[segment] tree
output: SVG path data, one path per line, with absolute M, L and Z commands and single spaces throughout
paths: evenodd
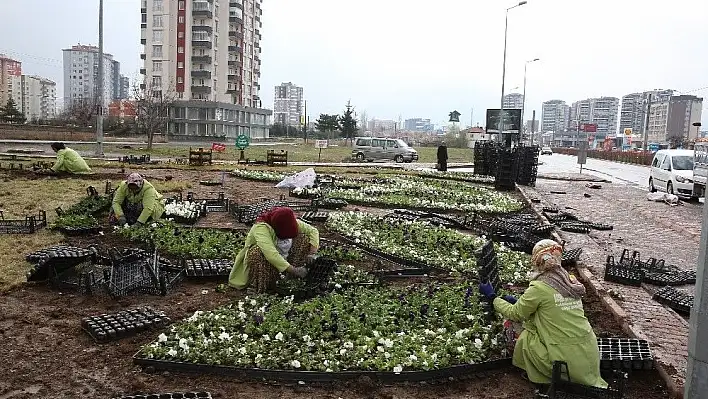
M 68 106 L 63 115 L 62 118 L 67 120 L 81 127 L 94 126 L 97 112 L 96 100 L 92 99 L 86 99 L 80 99 L 72 101 Z
M 335 132 L 339 130 L 339 115 L 320 114 L 319 118 L 316 122 L 316 129 L 321 132 L 328 134 L 330 139 L 332 138 L 331 135 Z
M 138 130 L 146 135 L 148 141 L 147 150 L 151 151 L 155 133 L 162 132 L 166 132 L 166 126 L 169 119 L 169 109 L 173 104 L 177 96 L 174 91 L 164 91 L 159 87 L 154 87 L 146 85 L 140 86 L 136 85 L 133 87 L 134 99 L 136 103 L 136 126 Z
M 270 136 L 275 137 L 298 137 L 303 133 L 296 128 L 296 127 L 279 123 L 274 123 L 270 128 Z
M 359 119 L 361 130 L 365 133 L 368 127 L 367 124 L 368 124 L 367 113 L 364 109 L 363 111 L 359 112 Z
M 6 103 L 5 107 L 0 108 L 0 118 L 3 122 L 13 124 L 21 124 L 25 122 L 26 118 L 24 114 L 18 109 L 17 105 L 11 96 Z
M 339 127 L 341 131 L 344 138 L 350 140 L 350 144 L 352 143 L 354 138 L 358 131 L 357 122 L 353 117 L 353 108 L 348 101 L 343 115 L 339 121 Z

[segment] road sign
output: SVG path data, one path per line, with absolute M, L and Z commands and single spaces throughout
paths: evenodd
M 328 140 L 316 140 L 315 143 L 315 148 L 320 148 L 320 149 L 329 147 L 328 146 Z
M 226 150 L 226 145 L 221 143 L 212 143 L 212 150 L 218 152 L 222 152 Z
M 247 148 L 250 144 L 250 140 L 248 136 L 242 134 L 236 137 L 236 146 L 239 150 L 243 150 Z
M 593 133 L 597 132 L 597 124 L 581 124 L 580 126 L 580 130 L 585 132 L 588 133 Z
M 582 165 L 586 164 L 587 155 L 588 143 L 584 141 L 580 141 L 579 144 L 579 149 L 577 157 L 578 158 L 577 162 L 581 167 L 581 172 L 582 174 Z
M 632 128 L 625 128 L 624 131 L 624 135 L 629 136 L 633 135 L 632 134 Z

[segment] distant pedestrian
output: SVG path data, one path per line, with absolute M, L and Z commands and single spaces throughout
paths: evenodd
M 446 143 L 443 141 L 437 150 L 437 169 L 440 171 L 447 171 L 448 154 L 447 150 Z

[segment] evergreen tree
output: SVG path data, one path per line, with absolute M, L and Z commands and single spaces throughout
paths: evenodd
M 26 118 L 24 114 L 17 108 L 17 105 L 11 96 L 6 103 L 5 107 L 0 108 L 0 120 L 6 123 L 15 124 L 21 124 L 25 122 Z
M 316 129 L 321 132 L 326 133 L 331 140 L 331 135 L 335 132 L 339 130 L 339 122 L 340 118 L 339 115 L 320 114 L 320 115 L 316 122 Z
M 357 125 L 357 121 L 353 117 L 353 108 L 348 101 L 343 115 L 339 121 L 339 126 L 341 131 L 344 138 L 350 140 L 350 144 L 358 131 Z

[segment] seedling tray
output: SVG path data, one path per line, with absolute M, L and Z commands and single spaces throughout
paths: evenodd
M 319 199 L 315 201 L 315 205 L 317 208 L 337 210 L 348 206 L 348 202 L 344 200 L 340 199 L 334 199 L 326 198 L 324 199 Z
M 561 361 L 555 361 L 553 365 L 553 371 L 551 384 L 548 392 L 547 397 L 551 399 L 579 399 L 583 398 L 602 399 L 622 399 L 624 391 L 624 383 L 625 375 L 620 375 L 616 388 L 600 388 L 582 385 L 570 381 L 568 367 L 566 363 Z
M 694 296 L 682 292 L 673 287 L 664 287 L 659 290 L 653 295 L 653 299 L 658 302 L 669 307 L 678 313 L 689 317 L 694 301 Z
M 188 260 L 185 260 L 185 272 L 186 276 L 191 278 L 210 277 L 224 277 L 229 275 L 233 266 L 233 261 L 226 259 L 219 259 L 215 260 L 205 259 L 192 259 Z
M 569 250 L 564 250 L 562 254 L 562 266 L 567 267 L 574 266 L 579 259 L 582 253 L 582 248 L 575 249 Z
M 206 207 L 206 212 L 229 212 L 230 206 L 230 200 L 226 198 L 224 192 L 218 192 L 216 198 L 195 198 L 194 193 L 189 191 L 187 195 L 187 200 L 199 203 L 204 203 Z
M 125 396 L 120 397 L 115 399 L 212 399 L 212 395 L 208 392 L 187 392 L 183 393 L 167 393 L 145 394 L 137 394 Z
M 556 223 L 563 231 L 575 233 L 586 234 L 590 232 L 590 228 L 587 223 L 583 222 L 575 221 L 562 221 Z
M 61 272 L 57 272 L 53 267 L 49 269 L 50 275 L 48 279 L 50 286 L 55 289 L 63 291 L 69 290 L 84 295 L 92 295 L 99 294 L 105 291 L 106 282 L 105 267 L 92 262 L 85 264 L 79 271 L 78 266 L 71 267 Z
M 0 234 L 31 234 L 36 232 L 40 229 L 47 226 L 46 211 L 40 210 L 37 215 L 27 216 L 23 219 L 5 219 L 1 210 L 0 212 Z
M 312 222 L 325 222 L 327 221 L 329 217 L 329 213 L 325 212 L 320 212 L 308 211 L 310 212 L 305 212 L 301 217 L 301 219 Z
M 630 257 L 629 249 L 624 248 L 619 263 L 620 265 L 631 266 L 637 266 L 635 265 L 641 266 L 641 260 L 639 251 L 633 251 Z
M 85 331 L 98 343 L 104 343 L 132 336 L 143 331 L 154 328 L 163 326 L 171 320 L 162 312 L 156 311 L 149 307 L 141 308 L 123 311 L 111 314 L 105 314 L 83 318 L 81 321 L 81 328 Z
M 27 276 L 27 281 L 44 281 L 53 276 L 60 275 L 63 271 L 90 260 L 94 260 L 96 256 L 96 252 L 94 248 L 87 249 L 62 245 L 58 245 L 31 253 L 26 256 L 27 261 L 35 265 L 29 272 Z
M 273 208 L 281 206 L 287 206 L 286 202 L 269 199 L 255 204 L 236 206 L 237 207 L 232 207 L 234 215 L 240 223 L 253 224 L 258 217 L 264 212 L 271 210 Z
M 644 282 L 654 285 L 663 286 L 678 286 L 692 284 L 696 283 L 696 271 L 688 271 L 676 270 L 678 271 L 664 272 L 650 272 L 645 274 Z
M 511 368 L 511 358 L 505 358 L 481 363 L 460 365 L 435 370 L 421 371 L 404 371 L 397 373 L 390 371 L 351 371 L 331 372 L 280 370 L 272 370 L 253 368 L 242 368 L 229 366 L 209 365 L 143 358 L 140 351 L 133 356 L 133 363 L 144 368 L 151 367 L 157 371 L 189 372 L 222 376 L 229 376 L 258 381 L 264 380 L 286 382 L 336 382 L 354 380 L 365 377 L 382 382 L 389 383 L 421 382 L 426 381 L 449 383 L 450 379 L 475 378 L 481 378 L 487 376 L 488 372 Z
M 621 265 L 614 265 L 608 264 L 606 267 L 604 279 L 607 281 L 614 282 L 620 284 L 639 287 L 644 279 L 645 272 L 638 268 L 628 267 Z
M 600 365 L 602 370 L 651 370 L 654 366 L 654 359 L 651 351 L 648 342 L 644 340 L 624 338 L 598 338 L 598 346 L 600 354 Z

